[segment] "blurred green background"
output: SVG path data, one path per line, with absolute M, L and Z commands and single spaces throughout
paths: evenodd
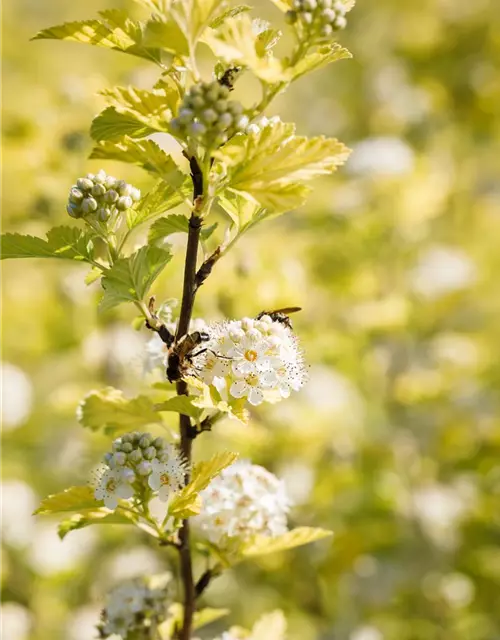
M 249 427 L 227 422 L 196 442 L 197 455 L 230 446 L 285 478 L 295 504 L 291 523 L 333 528 L 335 539 L 242 565 L 215 582 L 206 599 L 211 606 L 229 606 L 231 618 L 206 630 L 202 638 L 211 638 L 230 624 L 249 626 L 262 613 L 279 607 L 288 615 L 290 640 L 500 640 L 500 358 L 500 315 L 499 104 L 500 6 L 492 0 L 360 0 L 339 39 L 355 56 L 302 79 L 268 111 L 298 123 L 299 133 L 335 135 L 354 149 L 350 161 L 336 176 L 319 182 L 307 206 L 260 227 L 220 263 L 198 297 L 196 315 L 209 319 L 253 315 L 264 308 L 299 304 L 304 310 L 293 319 L 310 363 L 311 381 L 303 392 L 280 404 L 256 410 Z M 86 391 L 111 384 L 134 394 L 149 381 L 143 373 L 145 333 L 131 329 L 133 311 L 125 307 L 113 316 L 97 316 L 98 287 L 83 285 L 84 266 L 28 260 L 3 263 L 3 522 L 2 615 L 4 640 L 88 640 L 107 589 L 121 578 L 169 568 L 170 555 L 121 528 L 91 527 L 58 540 L 54 521 L 30 516 L 42 496 L 85 481 L 109 444 L 104 437 L 86 432 L 76 422 L 75 407 Z M 52 225 L 69 223 L 64 207 L 68 189 L 77 177 L 102 166 L 86 159 L 91 148 L 89 122 L 102 106 L 97 90 L 120 83 L 151 87 L 158 70 L 124 55 L 70 43 L 27 41 L 39 29 L 68 20 L 92 17 L 96 9 L 136 6 L 124 0 L 9 0 L 3 8 L 3 230 L 42 235 Z M 159 299 L 180 296 L 180 258 L 155 287 Z M 104 169 L 147 190 L 153 182 L 133 167 L 105 162 Z M 238 90 L 249 105 L 256 96 L 251 82 Z M 280 20 L 279 12 L 266 4 L 263 15 Z

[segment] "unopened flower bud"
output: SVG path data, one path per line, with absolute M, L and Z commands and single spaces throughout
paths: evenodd
M 121 450 L 125 452 L 125 453 L 129 453 L 132 452 L 133 448 L 133 447 L 132 443 L 128 440 L 126 441 L 124 441 L 121 445 Z
M 73 203 L 80 203 L 84 196 L 83 192 L 79 189 L 77 187 L 73 187 L 70 191 L 69 200 Z
M 143 451 L 144 458 L 147 460 L 153 460 L 156 456 L 156 451 L 155 447 L 151 446 L 150 446 Z
M 188 128 L 190 135 L 194 137 L 201 137 L 205 134 L 207 130 L 206 126 L 201 123 L 197 122 L 193 123 L 191 123 Z
M 108 452 L 104 455 L 103 459 L 105 463 L 106 464 L 110 466 L 110 462 L 113 458 L 113 454 L 109 452 Z
M 220 99 L 215 102 L 214 107 L 214 108 L 218 113 L 222 113 L 226 112 L 228 105 L 228 101 L 224 99 Z
M 135 449 L 129 454 L 129 458 L 132 463 L 136 464 L 140 462 L 143 458 L 142 451 L 139 449 Z
M 82 216 L 82 212 L 80 206 L 74 203 L 68 203 L 66 207 L 67 214 L 74 218 L 79 218 Z
M 106 188 L 105 188 L 104 184 L 98 183 L 93 186 L 91 192 L 94 197 L 99 198 L 103 196 L 106 192 Z
M 94 175 L 93 182 L 96 184 L 103 184 L 105 181 L 107 176 L 105 171 L 101 169 L 98 173 Z
M 117 180 L 116 178 L 111 176 L 107 176 L 104 185 L 105 183 L 106 188 L 109 189 L 113 188 L 116 184 Z
M 113 454 L 113 461 L 114 465 L 117 465 L 122 466 L 126 463 L 127 459 L 126 453 L 122 452 L 124 451 L 120 451 Z M 112 466 L 111 463 L 110 466 Z
M 192 121 L 194 116 L 194 112 L 190 109 L 184 108 L 179 111 L 179 113 L 178 120 L 181 124 L 186 125 L 190 124 Z
M 136 188 L 132 188 L 130 196 L 131 197 L 133 201 L 138 202 L 141 198 L 141 192 L 140 190 Z
M 151 438 L 148 434 L 144 434 L 141 438 L 139 442 L 139 446 L 144 449 L 149 447 L 151 444 L 152 439 Z
M 337 29 L 344 29 L 347 25 L 347 20 L 344 16 L 340 15 L 339 14 L 335 20 L 334 24 Z
M 128 196 L 121 196 L 118 200 L 116 204 L 116 208 L 121 211 L 124 211 L 132 207 L 133 203 L 132 198 Z
M 137 465 L 137 472 L 139 475 L 146 476 L 150 474 L 152 470 L 152 464 L 148 461 L 143 461 Z
M 105 201 L 110 204 L 114 204 L 119 198 L 119 194 L 113 189 L 111 189 L 105 194 L 104 199 Z
M 160 437 L 156 437 L 152 444 L 156 449 L 162 449 L 166 446 L 166 442 L 164 438 Z
M 313 13 L 305 12 L 301 14 L 301 18 L 304 23 L 309 25 L 312 24 L 313 20 L 313 15 L 311 14 Z
M 94 185 L 92 181 L 93 180 L 91 180 L 87 178 L 79 178 L 77 181 L 77 187 L 83 191 L 90 191 Z
M 88 197 L 83 199 L 82 204 L 81 203 L 82 210 L 85 214 L 93 212 L 97 210 L 98 206 L 98 205 L 96 201 L 93 197 Z
M 217 112 L 213 109 L 207 109 L 202 112 L 201 117 L 204 122 L 208 124 L 210 124 L 216 121 L 218 116 L 217 117 Z
M 285 13 L 285 21 L 289 24 L 293 24 L 297 22 L 297 15 L 296 11 L 290 10 Z

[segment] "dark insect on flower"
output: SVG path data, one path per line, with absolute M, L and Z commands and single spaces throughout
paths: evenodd
M 301 307 L 286 307 L 271 311 L 262 311 L 256 316 L 256 320 L 259 320 L 266 315 L 270 317 L 274 322 L 278 322 L 284 325 L 290 329 L 292 329 L 292 324 L 289 315 L 296 312 L 301 311 Z
M 194 353 L 197 347 L 203 343 L 208 341 L 211 337 L 205 332 L 196 331 L 182 337 L 179 341 L 175 342 L 169 349 L 167 359 L 167 368 L 166 372 L 169 382 L 175 382 L 186 376 L 192 367 L 193 363 L 193 358 L 204 353 L 206 349 L 200 349 Z
M 231 67 L 227 69 L 224 73 L 218 80 L 219 84 L 227 87 L 232 90 L 235 82 L 242 69 L 241 67 L 235 66 L 236 67 Z

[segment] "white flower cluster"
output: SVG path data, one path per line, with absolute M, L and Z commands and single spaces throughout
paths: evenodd
M 155 629 L 166 618 L 166 606 L 167 586 L 165 585 L 160 588 L 152 588 L 142 579 L 133 579 L 117 587 L 108 594 L 106 605 L 102 613 L 102 620 L 98 627 L 100 637 L 106 638 L 115 634 L 125 639 L 134 637 L 151 637 L 142 634 L 151 628 Z
M 85 177 L 79 178 L 70 190 L 67 207 L 67 213 L 74 218 L 80 218 L 94 213 L 99 221 L 107 222 L 114 213 L 127 210 L 132 207 L 133 203 L 139 201 L 141 197 L 141 191 L 126 182 L 107 175 L 103 169 L 96 174 L 89 174 Z
M 116 509 L 120 499 L 130 499 L 135 495 L 142 496 L 146 487 L 157 493 L 160 500 L 167 502 L 172 493 L 182 488 L 186 471 L 186 465 L 176 448 L 168 444 L 162 437 L 154 438 L 148 433 L 133 432 L 122 436 L 113 442 L 112 451 L 105 455 L 104 461 L 107 466 L 103 471 L 95 491 L 96 500 L 103 500 L 106 507 L 112 510 Z
M 257 535 L 274 537 L 287 532 L 287 516 L 290 506 L 284 483 L 271 473 L 259 465 L 252 465 L 249 461 L 241 460 L 225 469 L 220 475 L 211 482 L 208 488 L 201 492 L 202 510 L 195 519 L 201 530 L 209 541 L 220 546 L 229 546 L 234 542 L 238 543 L 248 541 Z
M 330 38 L 334 32 L 345 28 L 347 23 L 345 16 L 347 10 L 342 0 L 293 0 L 292 5 L 292 9 L 286 13 L 286 19 L 291 24 L 300 23 L 308 37 L 313 40 L 324 39 Z
M 272 116 L 270 119 L 265 116 L 260 116 L 252 121 L 246 128 L 245 132 L 250 135 L 251 134 L 259 134 L 262 130 L 264 128 L 269 125 L 273 125 L 281 123 L 281 118 L 278 116 Z
M 246 397 L 249 403 L 256 406 L 267 400 L 273 401 L 289 397 L 292 390 L 297 391 L 304 385 L 307 375 L 302 352 L 296 337 L 284 321 L 274 320 L 266 314 L 259 319 L 246 318 L 209 325 L 206 329 L 211 339 L 203 345 L 206 351 L 192 362 L 196 372 L 206 384 L 213 384 L 221 393 L 228 392 L 231 397 L 237 399 Z

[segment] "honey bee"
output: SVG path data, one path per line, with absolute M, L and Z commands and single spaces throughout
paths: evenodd
M 256 320 L 260 320 L 264 316 L 269 316 L 273 321 L 278 322 L 286 326 L 287 328 L 292 329 L 292 324 L 289 315 L 296 312 L 301 311 L 301 307 L 286 307 L 271 311 L 262 311 L 256 316 Z
M 201 349 L 193 353 L 201 344 L 208 341 L 211 337 L 205 332 L 196 331 L 192 333 L 184 335 L 181 339 L 173 344 L 168 350 L 166 376 L 169 382 L 175 382 L 187 375 L 193 363 L 193 358 L 204 353 L 206 349 Z

